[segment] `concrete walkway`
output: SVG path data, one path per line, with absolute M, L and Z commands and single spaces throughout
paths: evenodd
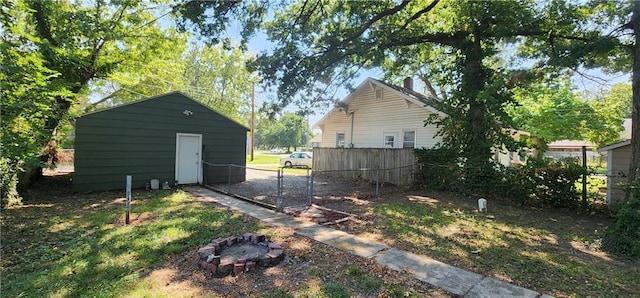
M 353 235 L 274 211 L 200 187 L 184 187 L 184 189 L 204 201 L 217 203 L 251 216 L 265 223 L 275 226 L 293 228 L 298 235 L 307 237 L 361 257 L 373 259 L 378 263 L 397 271 L 409 272 L 416 278 L 429 284 L 443 289 L 451 293 L 465 297 L 550 297 L 528 289 L 520 287 L 466 270 L 451 266 L 422 255 L 415 254 L 388 246 L 384 244 L 363 239 Z

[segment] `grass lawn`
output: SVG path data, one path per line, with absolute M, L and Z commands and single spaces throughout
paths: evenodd
M 434 289 L 404 273 L 395 271 L 294 234 L 291 229 L 266 227 L 251 218 L 199 200 L 182 191 L 134 191 L 132 224 L 124 225 L 123 191 L 85 194 L 70 194 L 67 176 L 65 185 L 54 184 L 35 189 L 22 206 L 3 209 L 0 215 L 2 235 L 0 267 L 2 297 L 329 297 L 448 297 L 442 290 Z M 399 189 L 391 195 L 374 198 L 339 198 L 341 202 L 354 202 L 360 209 L 357 220 L 343 222 L 333 227 L 381 241 L 400 249 L 430 256 L 440 261 L 557 297 L 637 297 L 640 292 L 640 263 L 615 259 L 598 249 L 602 232 L 610 222 L 609 218 L 567 210 L 546 209 L 520 205 L 512 201 L 489 198 L 489 213 L 477 213 L 475 199 L 444 193 Z M 241 275 L 214 279 L 196 266 L 197 249 L 215 238 L 239 235 L 247 232 L 264 234 L 285 247 L 286 259 L 280 265 Z
M 0 268 L 1 279 L 0 292 L 2 297 L 355 297 L 450 297 L 447 293 L 364 259 L 296 235 L 291 229 L 265 227 L 252 218 L 197 199 L 183 191 L 133 191 L 131 224 L 125 226 L 123 191 L 85 194 L 70 194 L 67 176 L 64 183 L 55 183 L 31 192 L 23 206 L 2 209 L 1 218 L 2 238 Z M 235 276 L 216 278 L 210 276 L 197 266 L 198 249 L 216 238 L 240 235 L 244 233 L 261 233 L 284 246 L 286 259 L 278 265 Z
M 2 297 L 93 297 L 120 296 L 136 288 L 142 271 L 162 263 L 169 255 L 207 243 L 218 235 L 233 235 L 256 230 L 256 224 L 244 220 L 241 216 L 229 214 L 223 210 L 215 208 L 203 208 L 202 204 L 194 203 L 188 193 L 160 191 L 151 193 L 147 192 L 133 194 L 134 202 L 132 207 L 135 211 L 131 225 L 124 225 L 124 221 L 121 194 L 107 192 L 70 202 L 58 202 L 52 201 L 5 210 L 2 216 L 3 245 L 2 250 Z
M 637 297 L 640 293 L 640 263 L 614 259 L 599 249 L 600 237 L 609 222 L 608 218 L 585 214 L 581 215 L 569 210 L 550 210 L 518 205 L 508 201 L 489 199 L 489 213 L 477 213 L 476 201 L 469 198 L 452 198 L 448 193 L 431 193 L 375 202 L 366 218 L 367 224 L 357 223 L 343 229 L 353 233 L 361 233 L 386 241 L 395 246 L 413 252 L 430 256 L 446 263 L 490 276 L 547 294 L 559 297 Z
M 263 165 L 269 164 L 272 165 L 277 165 L 279 162 L 281 157 L 287 156 L 289 154 L 281 154 L 271 153 L 268 151 L 260 150 L 256 150 L 254 153 L 254 160 L 252 161 L 250 160 L 251 158 L 250 154 L 247 154 L 246 161 L 248 166 L 256 164 Z
M 282 167 L 279 163 L 281 157 L 287 156 L 290 154 L 279 154 L 271 153 L 265 150 L 256 150 L 254 153 L 254 159 L 252 162 L 250 159 L 250 155 L 247 155 L 246 162 L 248 167 L 255 167 L 263 169 L 276 170 Z M 287 174 L 302 175 L 307 175 L 308 172 L 306 168 L 286 168 Z

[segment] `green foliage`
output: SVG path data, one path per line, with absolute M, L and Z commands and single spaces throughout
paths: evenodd
M 25 173 L 17 173 L 21 183 L 26 183 L 31 173 L 37 173 L 36 168 L 42 166 L 42 161 L 55 161 L 56 144 L 62 137 L 61 131 L 70 126 L 70 120 L 81 113 L 86 103 L 90 84 L 96 80 L 107 77 L 120 67 L 130 66 L 133 62 L 143 64 L 151 61 L 155 55 L 163 55 L 165 51 L 156 51 L 161 44 L 165 43 L 167 36 L 158 23 L 149 2 L 141 0 L 106 1 L 32 1 L 16 0 L 3 2 L 3 8 L 0 17 L 3 38 L 0 42 L 0 58 L 2 63 L 0 77 L 0 87 L 2 98 L 2 156 L 10 159 L 12 164 L 19 164 Z
M 530 157 L 525 164 L 518 168 L 508 168 L 504 170 L 503 190 L 503 194 L 526 203 L 539 204 L 555 207 L 568 208 L 580 207 L 580 198 L 578 190 L 576 188 L 576 182 L 580 179 L 585 171 L 577 161 L 572 159 L 556 160 L 549 158 L 538 158 Z
M 505 109 L 511 116 L 516 126 L 540 139 L 541 150 L 546 149 L 546 144 L 563 139 L 578 140 L 586 139 L 587 131 L 597 131 L 604 134 L 608 129 L 613 129 L 612 133 L 618 133 L 615 128 L 604 125 L 604 120 L 588 102 L 581 100 L 571 88 L 568 80 L 562 80 L 556 79 L 555 81 L 534 83 L 524 87 L 514 88 L 514 94 L 515 102 L 507 105 Z M 565 129 L 569 126 L 573 129 Z
M 241 123 L 248 123 L 251 99 L 252 85 L 257 83 L 257 77 L 246 70 L 245 64 L 249 57 L 241 52 L 239 48 L 226 49 L 222 46 L 194 45 L 187 49 L 185 36 L 171 32 L 172 38 L 164 43 L 159 44 L 166 54 L 154 57 L 152 61 L 137 62 L 133 61 L 127 66 L 122 66 L 114 73 L 97 84 L 103 97 L 90 105 L 88 109 L 109 107 L 136 100 L 178 90 L 218 112 Z
M 498 185 L 502 176 L 499 170 L 500 166 L 494 160 L 482 161 L 487 165 L 479 166 L 471 166 L 481 163 L 478 161 L 465 163 L 463 158 L 456 152 L 446 148 L 426 149 L 422 148 L 414 151 L 420 167 L 416 176 L 416 182 L 418 186 L 427 189 L 432 189 L 449 191 L 461 193 L 490 193 L 495 191 L 495 186 Z
M 17 166 L 12 163 L 10 159 L 4 157 L 0 157 L 0 189 L 1 201 L 0 205 L 3 207 L 8 206 L 19 205 L 22 203 L 22 199 L 18 192 L 18 179 L 16 171 Z
M 265 120 L 260 122 L 261 126 L 258 127 L 260 141 L 259 139 L 260 144 L 269 148 L 278 147 L 294 147 L 294 148 L 305 145 L 310 135 L 310 130 L 307 122 L 305 118 L 293 112 L 285 112 L 278 120 L 272 121 Z
M 416 149 L 414 152 L 420 166 L 420 170 L 416 173 L 416 182 L 420 188 L 455 191 L 460 188 L 460 179 L 461 173 L 459 165 L 459 159 L 458 155 L 451 151 L 443 148 L 435 149 Z
M 618 115 L 623 118 L 632 118 L 632 98 L 633 94 L 632 85 L 627 83 L 617 83 L 612 86 L 604 95 L 601 99 L 602 108 L 610 113 Z
M 486 171 L 487 167 L 471 168 L 461 166 L 460 160 L 454 152 L 444 149 L 416 149 L 415 154 L 421 167 L 416 176 L 416 183 L 423 188 L 467 193 L 472 192 L 478 194 L 497 194 L 515 199 L 522 202 L 557 207 L 580 207 L 580 197 L 575 183 L 581 179 L 584 169 L 574 160 L 555 160 L 547 158 L 538 158 L 530 157 L 525 164 L 518 168 L 508 168 L 492 163 L 491 171 Z M 467 176 L 480 177 L 484 178 L 483 183 L 473 183 L 467 180 Z M 477 171 L 470 176 L 466 171 Z
M 614 221 L 607 229 L 603 238 L 602 245 L 603 249 L 615 255 L 634 260 L 640 260 L 640 179 L 636 179 L 636 182 L 627 186 L 631 193 L 632 197 L 629 201 L 624 203 L 616 213 Z
M 594 143 L 599 147 L 605 146 L 620 141 L 620 134 L 624 129 L 623 124 L 624 118 L 631 118 L 632 104 L 632 89 L 630 84 L 624 84 L 620 83 L 612 86 L 602 98 L 597 98 L 591 103 L 600 122 L 600 126 L 587 130 L 586 139 Z
M 307 106 L 333 102 L 325 94 L 330 94 L 331 86 L 343 84 L 348 86 L 361 68 L 381 67 L 387 78 L 419 74 L 428 87 L 441 87 L 443 100 L 430 102 L 449 117 L 428 120 L 440 125 L 444 146 L 459 153 L 464 168 L 465 182 L 469 185 L 480 185 L 493 171 L 491 162 L 492 148 L 505 146 L 511 149 L 515 144 L 504 128 L 511 127 L 511 119 L 502 107 L 512 101 L 512 88 L 535 76 L 530 74 L 546 70 L 555 72 L 554 68 L 587 64 L 592 67 L 595 63 L 591 57 L 601 57 L 618 44 L 615 38 L 603 34 L 613 19 L 604 20 L 602 16 L 617 11 L 605 5 L 593 7 L 589 4 L 560 1 L 539 3 L 531 1 L 442 1 L 336 1 L 311 6 L 306 0 L 273 5 L 273 17 L 264 19 L 262 27 L 275 46 L 272 51 L 261 53 L 250 67 L 259 71 L 268 85 L 277 85 L 279 97 L 273 108 L 280 110 L 292 102 L 301 101 Z M 248 5 L 218 1 L 191 5 L 182 15 L 210 36 L 218 37 L 219 33 L 211 28 L 224 28 L 230 14 L 243 19 L 241 13 L 249 9 Z M 504 53 L 519 47 L 524 58 L 542 60 L 533 70 L 510 69 L 504 58 Z M 222 7 L 225 13 L 209 19 L 203 18 L 204 11 Z

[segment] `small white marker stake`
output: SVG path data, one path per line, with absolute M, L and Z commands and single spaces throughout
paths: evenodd
M 128 224 L 130 223 L 130 214 L 131 196 L 131 192 L 132 176 L 127 174 L 126 179 L 126 214 L 125 223 Z

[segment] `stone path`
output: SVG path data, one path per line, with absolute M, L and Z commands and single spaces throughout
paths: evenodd
M 296 234 L 321 242 L 358 256 L 371 259 L 394 270 L 412 274 L 415 278 L 454 294 L 466 297 L 529 297 L 533 298 L 542 297 L 551 297 L 528 289 L 517 286 L 437 261 L 426 256 L 420 255 L 390 247 L 385 244 L 365 239 L 308 221 L 277 212 L 197 186 L 183 188 L 203 201 L 214 202 L 251 216 L 265 223 L 275 226 L 290 227 L 294 229 Z

